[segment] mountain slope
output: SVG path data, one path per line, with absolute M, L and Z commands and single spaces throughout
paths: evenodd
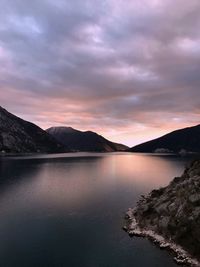
M 200 242 L 199 244 L 200 236 L 200 160 L 196 160 L 186 169 L 181 177 L 177 177 L 166 187 L 154 190 L 146 196 L 142 196 L 134 209 L 129 209 L 126 217 L 127 221 L 125 228 L 131 236 L 133 235 L 146 237 L 160 245 L 160 247 L 172 250 L 176 255 L 175 260 L 179 263 L 184 265 L 200 266 Z M 193 259 L 193 257 L 197 258 L 198 262 Z
M 81 151 L 102 152 L 108 152 L 119 151 L 123 151 L 127 149 L 127 146 L 115 143 L 112 142 L 108 140 L 94 132 L 90 131 L 83 132 L 72 128 L 70 127 L 52 127 L 46 130 L 46 131 L 50 134 L 67 148 L 73 151 Z
M 56 141 L 53 137 L 37 126 L 32 123 L 25 121 L 14 115 L 10 113 L 6 110 L 0 107 L 0 151 L 10 152 L 14 153 L 41 152 L 60 152 L 64 151 L 64 147 Z
M 200 152 L 200 125 L 190 127 L 174 131 L 159 138 L 153 140 L 136 146 L 128 150 L 131 152 L 156 152 L 156 151 L 160 152 L 164 151 L 177 153 L 182 151 L 193 152 Z

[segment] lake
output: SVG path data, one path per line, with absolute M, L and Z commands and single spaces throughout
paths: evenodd
M 70 154 L 14 157 L 0 157 L 0 266 L 5 267 L 140 267 L 173 267 L 177 266 L 168 252 L 161 250 L 145 239 L 139 238 L 131 238 L 122 230 L 124 214 L 128 208 L 134 206 L 141 194 L 146 194 L 152 189 L 167 185 L 173 177 L 181 175 L 188 159 L 167 155 L 135 154 L 126 153 L 68 153 Z

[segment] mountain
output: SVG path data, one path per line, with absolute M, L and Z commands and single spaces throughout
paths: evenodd
M 50 135 L 48 133 L 32 123 L 25 121 L 18 117 L 10 113 L 6 110 L 0 107 L 0 151 L 15 153 L 40 152 L 54 153 L 55 152 L 64 152 L 64 147 L 60 144 Z
M 177 177 L 166 187 L 154 190 L 146 196 L 142 196 L 134 209 L 130 209 L 126 215 L 126 223 L 125 228 L 131 236 L 133 235 L 147 237 L 162 248 L 167 248 L 175 253 L 175 260 L 182 266 L 200 266 L 200 242 L 199 244 L 200 236 L 200 160 L 195 160 L 184 172 L 181 177 Z
M 172 152 L 176 153 L 193 152 L 200 152 L 200 125 L 190 127 L 174 131 L 159 138 L 144 143 L 133 147 L 133 148 L 129 149 L 130 152 Z
M 50 134 L 67 148 L 73 151 L 80 151 L 101 152 L 106 152 L 123 151 L 127 149 L 128 147 L 124 145 L 120 144 L 114 143 L 108 140 L 94 132 L 90 131 L 83 132 L 72 128 L 70 127 L 52 127 L 46 130 L 49 134 Z

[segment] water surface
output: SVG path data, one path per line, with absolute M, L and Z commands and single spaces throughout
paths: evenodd
M 5 267 L 131 267 L 172 267 L 176 266 L 168 252 L 160 250 L 145 239 L 137 238 L 131 238 L 121 230 L 124 213 L 129 207 L 133 207 L 141 194 L 145 194 L 151 190 L 168 184 L 173 177 L 181 174 L 185 165 L 188 160 L 171 156 L 161 156 L 125 153 L 115 153 L 105 154 L 76 153 L 72 154 L 30 156 L 18 157 L 4 157 L 0 159 L 0 266 Z

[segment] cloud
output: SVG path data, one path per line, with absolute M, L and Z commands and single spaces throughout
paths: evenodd
M 131 145 L 166 132 L 176 128 L 199 123 L 200 108 L 200 81 L 199 77 L 200 59 L 200 15 L 200 2 L 196 0 L 184 2 L 180 0 L 168 0 L 164 1 L 152 0 L 133 0 L 128 2 L 120 0 L 85 0 L 68 0 L 48 0 L 28 2 L 24 0 L 1 0 L 0 16 L 0 95 L 1 105 L 6 107 L 11 111 L 38 124 L 43 128 L 61 124 L 73 126 L 83 130 L 90 129 L 95 130 L 116 141 L 123 141 Z

